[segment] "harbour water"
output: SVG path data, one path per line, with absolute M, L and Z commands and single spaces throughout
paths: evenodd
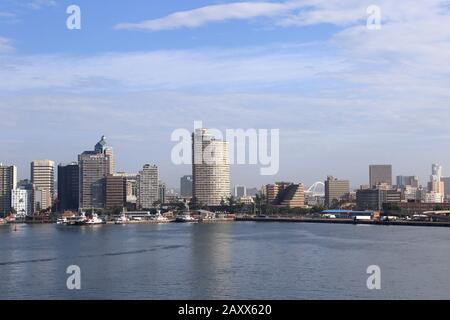
M 0 299 L 433 299 L 450 299 L 450 278 L 447 273 L 450 266 L 450 228 L 314 224 L 237 222 L 232 223 L 202 224 L 119 225 L 107 225 L 79 227 L 68 227 L 53 225 L 18 225 L 16 232 L 12 225 L 0 226 Z M 381 267 L 381 290 L 368 290 L 366 283 L 369 275 L 365 272 L 370 264 Z M 81 290 L 68 290 L 66 268 L 75 264 L 81 268 Z

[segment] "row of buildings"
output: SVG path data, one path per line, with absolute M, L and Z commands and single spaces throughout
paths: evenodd
M 310 207 L 316 205 L 328 208 L 335 208 L 348 207 L 360 210 L 382 210 L 385 206 L 408 207 L 415 207 L 410 203 L 418 203 L 429 204 L 423 207 L 430 208 L 441 207 L 450 197 L 450 179 L 442 176 L 442 166 L 433 163 L 431 177 L 426 187 L 421 186 L 417 176 L 397 176 L 395 185 L 393 182 L 392 165 L 369 165 L 369 185 L 364 185 L 352 192 L 349 180 L 337 179 L 330 175 L 322 184 L 324 190 L 315 194 L 310 190 L 306 191 L 302 183 L 296 184 L 289 182 L 279 182 L 265 186 L 263 190 L 267 205 L 294 208 Z
M 93 148 L 78 155 L 78 162 L 57 166 L 57 181 L 55 177 L 55 162 L 48 160 L 36 160 L 31 163 L 31 175 L 29 181 L 17 182 L 17 170 L 15 166 L 4 166 L 0 164 L 0 214 L 5 215 L 12 211 L 22 215 L 45 211 L 85 210 L 94 209 L 121 210 L 125 208 L 133 210 L 149 209 L 165 202 L 166 186 L 160 180 L 158 166 L 147 164 L 137 173 L 116 172 L 113 148 L 107 144 L 104 136 Z M 426 187 L 421 186 L 416 176 L 398 176 L 394 186 L 391 165 L 370 165 L 369 170 L 369 185 L 362 186 L 356 191 L 350 190 L 350 182 L 330 176 L 322 183 L 324 192 L 311 195 L 311 190 L 305 190 L 303 183 L 281 182 L 264 186 L 261 191 L 268 205 L 291 208 L 302 208 L 314 205 L 336 208 L 348 205 L 353 206 L 361 210 L 380 210 L 387 204 L 395 204 L 414 202 L 438 204 L 446 200 L 446 190 L 450 193 L 450 178 L 443 178 L 441 165 L 433 164 L 430 180 Z M 207 129 L 196 129 L 192 136 L 192 175 L 183 176 L 180 181 L 180 198 L 189 198 L 198 206 L 220 206 L 231 197 L 229 151 L 228 142 L 216 139 Z M 234 196 L 249 205 L 258 191 L 240 186 L 235 186 Z
M 0 214 L 5 215 L 15 211 L 15 214 L 24 216 L 43 211 L 88 210 L 93 209 L 120 210 L 124 208 L 141 210 L 153 208 L 165 201 L 166 185 L 160 181 L 158 166 L 147 164 L 136 174 L 132 174 L 115 171 L 115 165 L 113 148 L 107 144 L 104 135 L 93 149 L 82 153 L 78 157 L 78 161 L 65 165 L 60 164 L 56 169 L 55 161 L 45 160 L 39 160 L 31 162 L 31 179 L 27 181 L 17 182 L 17 168 L 13 166 L 6 166 L 0 165 Z M 181 196 L 190 198 L 198 204 L 209 206 L 219 206 L 231 196 L 230 187 L 230 171 L 228 143 L 214 138 L 207 129 L 197 129 L 192 135 L 192 175 L 181 177 Z
M 17 181 L 17 168 L 13 166 L 5 166 L 0 164 L 0 215 L 6 215 L 12 211 L 19 216 L 24 216 L 45 211 L 54 211 L 100 209 L 112 210 L 117 209 L 121 210 L 125 207 L 145 209 L 154 207 L 156 203 L 164 201 L 165 191 L 165 184 L 160 181 L 158 166 L 146 164 L 138 174 L 131 174 L 115 172 L 115 166 L 113 148 L 108 145 L 104 136 L 91 151 L 85 151 L 78 156 L 78 161 L 65 165 L 60 165 L 56 168 L 54 160 L 37 160 L 31 162 L 30 180 Z
M 31 162 L 31 180 L 17 182 L 17 170 L 16 166 L 6 166 L 0 163 L 0 215 L 4 215 L 10 213 L 12 208 L 20 215 L 24 216 L 36 211 L 40 211 L 44 208 L 52 207 L 55 190 L 54 162 L 47 160 L 39 160 Z

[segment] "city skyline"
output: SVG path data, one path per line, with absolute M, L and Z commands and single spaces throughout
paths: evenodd
M 409 172 L 405 174 L 399 173 L 403 169 L 397 169 L 390 164 L 374 164 L 372 163 L 366 164 L 366 178 L 362 178 L 362 183 L 356 184 L 345 176 L 334 175 L 340 180 L 347 180 L 350 184 L 350 190 L 357 190 L 364 186 L 370 186 L 370 175 L 372 167 L 383 167 L 388 166 L 392 167 L 391 181 L 393 186 L 397 184 L 399 178 L 418 178 L 419 185 L 426 189 L 430 189 L 430 171 L 433 177 L 436 166 L 439 167 L 440 176 L 442 180 L 450 178 L 450 174 L 447 175 L 444 166 L 437 162 L 433 162 L 428 167 L 428 175 L 426 172 L 423 177 L 414 173 Z M 244 186 L 248 188 L 254 187 L 259 188 L 271 183 L 283 181 L 289 181 L 295 183 L 304 183 L 306 188 L 317 182 L 324 182 L 328 178 L 333 176 L 329 174 L 324 177 L 319 177 L 309 182 L 303 179 L 297 180 L 290 177 L 280 179 L 276 178 L 280 175 L 270 176 L 265 176 L 263 184 L 257 184 L 251 180 L 249 184 L 241 183 L 230 183 L 231 194 L 236 186 Z M 189 171 L 175 178 L 175 181 L 172 185 L 164 176 L 160 174 L 161 180 L 168 184 L 168 187 L 174 189 L 180 189 L 180 179 L 186 176 L 192 176 L 192 165 L 178 165 L 183 167 L 187 167 Z M 30 180 L 32 172 L 28 169 L 25 174 L 22 173 L 19 166 L 15 163 L 9 163 L 5 161 L 0 161 L 4 166 L 16 166 L 17 181 L 26 180 Z M 54 163 L 55 183 L 57 180 L 56 169 L 60 166 L 68 166 L 78 161 L 60 162 L 45 158 L 37 160 L 32 160 L 27 164 L 28 168 L 34 161 L 49 161 Z M 109 166 L 115 170 L 110 172 L 136 174 L 142 169 L 142 163 L 136 171 L 123 171 L 121 167 L 115 168 L 115 154 L 113 164 Z M 250 165 L 230 165 L 230 171 L 231 181 L 233 181 L 233 168 L 240 166 L 252 166 Z M 113 148 L 112 144 L 108 144 L 107 148 L 112 153 Z M 105 142 L 106 136 L 101 135 L 100 142 Z M 159 172 L 161 167 L 159 163 L 149 161 L 158 166 Z M 257 172 L 255 177 L 259 175 Z
M 161 175 L 170 186 L 177 186 L 179 177 L 190 173 L 190 166 L 175 166 L 170 162 L 171 133 L 178 128 L 191 128 L 195 120 L 203 121 L 205 126 L 222 129 L 253 128 L 280 129 L 280 171 L 277 176 L 265 177 L 258 175 L 259 166 L 232 166 L 232 185 L 260 186 L 274 181 L 291 180 L 309 185 L 330 175 L 350 180 L 353 188 L 367 183 L 367 163 L 391 163 L 395 175 L 418 175 L 421 181 L 428 181 L 430 163 L 439 163 L 450 169 L 450 148 L 446 148 L 450 129 L 440 123 L 450 115 L 448 91 L 450 66 L 448 58 L 450 13 L 445 1 L 435 0 L 422 3 L 408 0 L 397 4 L 382 0 L 377 3 L 382 10 L 381 30 L 366 29 L 368 1 L 309 1 L 307 9 L 302 1 L 199 1 L 187 3 L 179 0 L 169 3 L 137 0 L 131 10 L 123 10 L 123 3 L 102 4 L 83 0 L 78 1 L 82 14 L 81 30 L 67 30 L 66 25 L 68 1 L 26 0 L 22 2 L 6 1 L 0 4 L 0 77 L 9 80 L 0 83 L 0 109 L 5 116 L 0 118 L 2 128 L 0 161 L 18 165 L 19 178 L 28 178 L 27 168 L 33 159 L 52 159 L 58 163 L 69 163 L 76 160 L 77 151 L 90 149 L 90 141 L 105 133 L 117 151 L 116 165 L 121 171 L 136 172 L 144 162 L 158 163 Z

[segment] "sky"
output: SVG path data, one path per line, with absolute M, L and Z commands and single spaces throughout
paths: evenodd
M 80 152 L 91 149 L 103 134 L 114 148 L 117 171 L 136 172 L 146 163 L 158 164 L 162 179 L 171 187 L 178 187 L 180 177 L 191 172 L 190 165 L 174 165 L 171 160 L 171 150 L 175 144 L 170 138 L 173 131 L 182 128 L 193 131 L 194 121 L 202 121 L 205 127 L 221 129 L 280 129 L 280 170 L 276 176 L 261 176 L 259 165 L 237 165 L 232 167 L 232 184 L 243 184 L 251 187 L 278 181 L 303 182 L 308 186 L 331 175 L 350 180 L 353 187 L 368 183 L 368 165 L 390 163 L 394 168 L 394 175 L 418 175 L 425 186 L 430 176 L 432 163 L 440 163 L 450 176 L 450 42 L 450 0 L 411 1 L 316 0 L 254 1 L 137 0 L 119 1 L 93 0 L 1 0 L 0 8 L 0 162 L 17 165 L 20 179 L 29 177 L 29 163 L 36 159 L 50 159 L 60 163 L 75 161 Z M 69 5 L 78 5 L 81 10 L 81 30 L 69 30 L 66 25 Z M 381 11 L 381 28 L 374 30 L 367 27 L 369 5 L 377 5 Z

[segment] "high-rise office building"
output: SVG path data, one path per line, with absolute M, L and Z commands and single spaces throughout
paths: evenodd
M 333 203 L 334 201 L 338 201 L 342 199 L 344 196 L 349 194 L 350 190 L 350 182 L 347 180 L 338 180 L 331 176 L 328 176 L 326 181 L 325 182 L 325 205 L 326 207 L 330 207 Z
M 105 180 L 108 173 L 107 168 L 109 164 L 104 154 L 100 154 L 93 152 L 85 152 L 79 156 L 80 186 L 79 207 L 82 209 L 103 208 L 105 204 Z
M 193 181 L 193 196 L 195 203 L 213 206 L 218 206 L 230 196 L 230 175 L 229 152 L 228 142 L 215 139 L 207 129 L 197 129 L 192 135 L 192 151 L 193 161 L 192 167 Z
M 31 182 L 33 185 L 35 193 L 39 195 L 38 197 L 34 197 L 34 210 L 37 211 L 43 210 L 47 210 L 52 207 L 55 196 L 55 162 L 50 160 L 36 160 L 31 162 Z
M 159 171 L 156 165 L 145 164 L 143 168 L 139 173 L 137 179 L 137 205 L 139 209 L 148 209 L 153 208 L 155 203 L 159 200 Z
M 79 185 L 80 187 L 79 178 L 79 164 L 75 162 L 67 165 L 58 164 L 58 177 L 57 181 L 58 189 L 57 211 L 62 212 L 69 210 L 77 211 L 79 207 Z
M 98 153 L 104 154 L 107 158 L 108 162 L 107 166 L 108 166 L 107 174 L 111 174 L 115 173 L 115 160 L 113 150 L 113 148 L 107 144 L 105 136 L 102 136 L 100 141 L 95 145 L 94 151 Z
M 11 206 L 15 211 L 17 216 L 20 217 L 24 217 L 32 214 L 32 190 L 22 189 L 23 188 L 18 188 L 14 190 L 12 190 L 11 199 Z
M 86 151 L 79 155 L 78 159 L 80 176 L 80 187 L 79 206 L 81 209 L 104 208 L 106 200 L 106 176 L 114 172 L 114 161 L 112 158 L 112 148 L 108 146 L 104 136 L 100 140 L 96 145 L 93 151 Z
M 180 193 L 181 197 L 192 197 L 193 180 L 192 175 L 186 175 L 180 178 Z
M 240 185 L 236 185 L 234 188 L 234 197 L 239 198 L 246 197 L 247 195 L 247 188 L 244 186 Z
M 5 166 L 0 163 L 0 216 L 4 216 L 10 213 L 11 209 L 11 204 L 12 190 L 16 190 L 17 180 L 17 168 L 14 166 Z
M 112 210 L 114 209 L 118 209 L 122 210 L 126 205 L 127 195 L 127 180 L 126 176 L 119 174 L 109 174 L 106 178 L 106 201 L 105 205 L 106 209 Z
M 432 174 L 430 178 L 429 189 L 430 192 L 433 192 L 438 193 L 444 195 L 445 193 L 445 185 L 442 179 L 443 179 L 442 173 L 443 171 L 441 166 L 437 164 L 433 164 L 432 167 Z
M 376 187 L 381 184 L 387 184 L 388 186 L 392 186 L 392 166 L 390 165 L 370 165 L 369 170 L 370 183 L 370 187 Z
M 444 201 L 445 195 L 445 183 L 443 180 L 442 172 L 443 172 L 442 168 L 443 167 L 438 164 L 433 164 L 432 167 L 432 173 L 428 187 L 429 194 L 426 196 L 428 200 L 424 200 L 427 202 L 433 201 L 437 203 L 441 203 Z

